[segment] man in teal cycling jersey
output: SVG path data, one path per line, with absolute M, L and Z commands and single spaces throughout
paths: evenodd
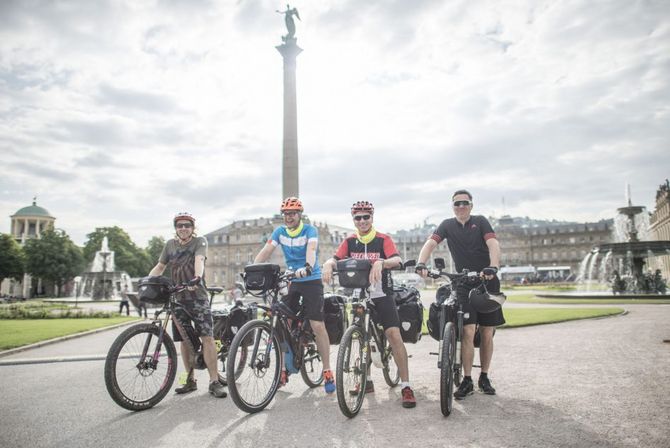
M 303 206 L 300 200 L 294 197 L 289 197 L 283 201 L 280 210 L 283 216 L 285 225 L 276 228 L 267 243 L 255 258 L 254 263 L 267 262 L 276 247 L 281 246 L 288 268 L 296 273 L 296 278 L 291 281 L 287 295 L 284 300 L 289 303 L 295 303 L 302 297 L 306 317 L 309 321 L 316 340 L 317 348 L 323 361 L 325 390 L 328 394 L 335 392 L 335 383 L 333 374 L 330 368 L 329 339 L 323 320 L 324 301 L 320 267 L 318 263 L 318 231 L 314 226 L 304 223 L 302 219 Z M 283 369 L 281 382 L 285 384 L 287 380 L 287 373 Z

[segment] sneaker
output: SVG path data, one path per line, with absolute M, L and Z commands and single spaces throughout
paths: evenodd
M 323 372 L 324 380 L 324 387 L 325 391 L 327 394 L 331 394 L 335 392 L 336 388 L 335 381 L 333 374 L 331 370 L 327 370 Z
M 197 390 L 197 382 L 194 378 L 189 378 L 184 385 L 180 386 L 175 389 L 175 393 L 180 394 L 190 393 L 191 392 Z
M 209 387 L 209 393 L 213 395 L 218 398 L 225 398 L 227 395 L 225 388 L 218 380 L 216 381 L 210 382 Z
M 478 383 L 479 390 L 483 392 L 488 395 L 493 395 L 497 394 L 495 389 L 491 384 L 489 379 L 488 376 L 480 376 Z
M 282 370 L 280 375 L 280 379 L 278 388 L 281 388 L 285 386 L 289 381 L 289 375 L 287 371 L 286 370 Z
M 458 389 L 454 392 L 454 396 L 457 400 L 461 400 L 467 396 L 472 394 L 474 389 L 473 387 L 473 383 L 471 379 L 463 379 Z
M 365 394 L 374 393 L 374 385 L 372 380 L 368 380 L 366 383 Z M 349 391 L 350 395 L 354 396 L 359 394 L 360 389 L 360 385 L 358 383 L 355 388 Z
M 413 393 L 412 389 L 408 386 L 406 386 L 406 387 L 402 389 L 402 406 L 405 408 L 414 408 L 416 405 L 416 400 Z

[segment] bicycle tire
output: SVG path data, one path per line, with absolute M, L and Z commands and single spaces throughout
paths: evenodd
M 315 388 L 322 384 L 324 380 L 323 373 L 323 364 L 321 356 L 318 351 L 316 343 L 313 337 L 308 337 L 308 342 L 303 347 L 303 358 L 300 370 L 303 380 L 309 388 Z
M 261 411 L 271 402 L 275 395 L 279 385 L 281 362 L 281 352 L 277 335 L 273 335 L 272 341 L 269 341 L 271 330 L 270 324 L 262 320 L 253 320 L 246 323 L 238 332 L 232 341 L 226 364 L 226 377 L 230 395 L 236 405 L 242 410 L 248 413 L 255 413 Z M 268 344 L 270 344 L 270 358 L 268 367 L 264 367 L 265 353 Z M 253 357 L 254 350 L 256 350 L 255 359 L 249 359 Z M 242 363 L 242 357 L 246 358 Z M 246 346 L 246 351 L 242 348 Z
M 369 344 L 363 343 L 364 337 L 362 330 L 359 326 L 353 325 L 347 329 L 343 336 L 339 347 L 336 368 L 336 385 L 338 404 L 342 413 L 349 418 L 355 417 L 361 409 L 366 389 L 368 365 L 370 361 L 369 356 Z
M 440 396 L 441 412 L 445 417 L 450 415 L 453 409 L 454 371 L 454 367 L 456 343 L 456 339 L 455 328 L 453 322 L 446 322 L 443 334 L 441 357 L 440 386 Z
M 217 357 L 221 362 L 218 372 L 219 381 L 225 386 L 227 386 L 226 364 L 229 353 L 229 348 L 224 346 L 223 345 L 220 349 Z M 244 368 L 244 365 L 246 362 L 248 354 L 248 346 L 243 344 L 241 348 L 242 352 L 240 359 L 238 362 L 238 366 L 235 371 L 235 378 L 239 378 L 239 376 Z
M 156 405 L 166 396 L 173 384 L 176 374 L 178 359 L 174 343 L 167 333 L 163 333 L 163 341 L 158 363 L 154 366 L 152 356 L 156 347 L 159 333 L 159 326 L 151 324 L 139 324 L 131 327 L 122 332 L 111 345 L 106 358 L 104 370 L 104 377 L 107 390 L 114 401 L 120 406 L 128 410 L 137 411 L 148 409 Z M 140 360 L 145 345 L 148 349 L 144 358 Z
M 388 340 L 385 340 L 384 350 L 385 358 L 385 362 L 382 371 L 385 380 L 388 386 L 392 388 L 398 385 L 400 381 L 400 375 L 398 367 L 395 360 L 393 356 L 392 350 Z

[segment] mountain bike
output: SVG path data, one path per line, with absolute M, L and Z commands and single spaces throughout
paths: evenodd
M 343 335 L 338 352 L 336 368 L 336 387 L 339 408 L 344 415 L 350 418 L 356 417 L 361 408 L 365 394 L 369 371 L 372 365 L 382 369 L 384 379 L 390 387 L 395 387 L 400 382 L 400 374 L 393 356 L 391 348 L 381 325 L 377 323 L 375 305 L 370 297 L 368 279 L 371 265 L 368 260 L 352 260 L 338 261 L 338 272 L 334 273 L 340 280 L 340 284 L 359 286 L 353 288 L 351 304 L 352 323 Z M 347 271 L 347 262 L 352 267 L 352 271 Z M 356 271 L 355 275 L 351 276 L 347 273 Z
M 457 292 L 459 286 L 466 285 L 473 290 L 486 286 L 480 272 L 464 270 L 460 273 L 454 273 L 442 272 L 445 267 L 444 258 L 435 258 L 435 270 L 429 270 L 427 275 L 433 279 L 448 278 L 450 283 L 439 288 L 436 294 L 440 307 L 438 329 L 439 348 L 437 353 L 430 353 L 438 356 L 437 366 L 440 371 L 440 395 L 441 411 L 444 416 L 449 416 L 453 409 L 453 398 L 454 384 L 457 388 L 463 379 L 461 349 L 463 335 L 464 317 L 463 305 L 470 302 L 469 297 L 458 297 Z M 487 291 L 487 296 L 494 300 L 493 306 L 501 306 L 505 299 L 505 295 L 489 295 Z M 415 266 L 415 261 L 407 261 L 406 266 Z M 472 367 L 479 367 L 477 364 Z
M 296 311 L 283 300 L 288 292 L 289 282 L 296 277 L 292 271 L 279 272 L 279 266 L 267 263 L 245 266 L 245 286 L 249 294 L 263 298 L 263 302 L 257 305 L 262 313 L 262 317 L 248 322 L 240 329 L 232 340 L 227 361 L 227 379 L 230 395 L 236 405 L 242 410 L 249 413 L 259 412 L 269 405 L 279 388 L 281 372 L 283 365 L 290 374 L 300 372 L 305 383 L 312 389 L 323 383 L 323 364 L 309 322 L 304 316 L 304 309 L 300 303 Z
M 166 395 L 174 383 L 178 362 L 178 357 L 174 342 L 167 332 L 168 324 L 173 321 L 184 342 L 190 345 L 192 356 L 191 363 L 197 370 L 206 368 L 199 338 L 192 326 L 185 326 L 173 319 L 176 294 L 189 286 L 185 284 L 173 285 L 164 277 L 149 277 L 154 283 L 140 283 L 140 288 L 149 286 L 156 290 L 155 300 L 150 303 L 164 305 L 155 312 L 152 322 L 133 325 L 122 332 L 111 345 L 106 358 L 104 370 L 105 383 L 109 394 L 118 405 L 128 410 L 139 411 L 151 408 L 160 402 Z M 222 362 L 219 368 L 219 380 L 223 382 L 225 378 L 223 367 L 227 356 L 229 344 L 225 340 L 217 344 L 217 356 Z M 216 294 L 222 292 L 224 288 L 207 288 L 210 295 L 210 304 Z M 246 307 L 239 302 L 234 309 L 230 308 L 229 313 Z

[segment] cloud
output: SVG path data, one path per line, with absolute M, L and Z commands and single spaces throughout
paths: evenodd
M 667 149 L 669 142 L 670 5 L 665 2 L 580 2 L 524 1 L 503 5 L 498 2 L 382 1 L 325 1 L 296 4 L 302 20 L 296 22 L 298 43 L 304 50 L 296 61 L 300 194 L 312 219 L 351 227 L 348 209 L 354 200 L 365 199 L 375 202 L 379 226 L 388 232 L 450 215 L 449 196 L 458 187 L 473 191 L 477 213 L 591 221 L 612 216 L 624 200 L 624 185 L 631 182 L 634 200 L 652 209 L 657 186 L 668 176 Z M 9 216 L 34 196 L 79 243 L 96 227 L 121 224 L 141 244 L 155 234 L 170 235 L 170 219 L 177 209 L 187 209 L 198 215 L 201 232 L 215 230 L 233 220 L 275 214 L 281 197 L 283 111 L 282 60 L 275 48 L 286 31 L 282 16 L 274 11 L 285 4 L 269 1 L 173 1 L 155 3 L 103 1 L 73 4 L 41 1 L 0 2 L 0 215 Z M 0 231 L 8 231 L 9 220 L 0 221 Z

